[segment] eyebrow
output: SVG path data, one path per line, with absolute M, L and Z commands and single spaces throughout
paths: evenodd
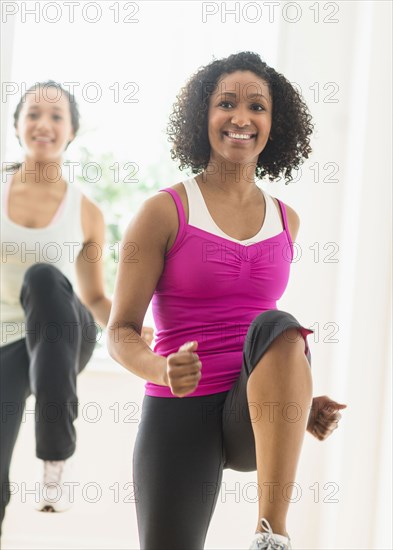
M 61 108 L 57 106 L 53 106 L 52 109 L 55 110 L 59 111 L 63 111 L 63 108 Z M 33 105 L 29 107 L 30 111 L 32 109 L 36 109 L 40 108 L 36 105 Z
M 267 101 L 269 101 L 269 99 L 265 96 L 263 94 L 253 93 L 255 94 L 251 94 L 247 97 L 250 99 L 258 98 L 262 98 L 266 100 Z M 237 97 L 237 95 L 235 92 L 231 92 L 223 91 L 225 92 L 220 92 L 220 95 L 226 95 L 234 97 Z

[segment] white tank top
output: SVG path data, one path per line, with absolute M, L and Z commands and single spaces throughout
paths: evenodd
M 84 238 L 81 217 L 81 201 L 83 194 L 77 185 L 67 182 L 67 188 L 63 200 L 50 224 L 42 228 L 30 228 L 14 223 L 8 216 L 8 192 L 13 173 L 9 172 L 2 172 L 3 187 L 1 211 L 1 266 L 0 301 L 1 347 L 25 337 L 25 324 L 24 311 L 20 302 L 20 294 L 23 282 L 24 274 L 31 265 L 40 262 L 48 263 L 58 268 L 69 280 L 75 289 L 76 276 L 75 271 L 76 258 L 83 246 Z
M 271 196 L 265 191 L 260 188 L 265 199 L 266 209 L 265 218 L 262 226 L 256 235 L 246 240 L 238 240 L 226 234 L 216 225 L 209 212 L 200 189 L 194 177 L 183 181 L 186 191 L 188 200 L 189 216 L 188 223 L 193 226 L 238 243 L 246 245 L 258 242 L 276 235 L 284 231 L 281 217 Z

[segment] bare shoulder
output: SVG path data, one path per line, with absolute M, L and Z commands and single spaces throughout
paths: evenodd
M 188 204 L 187 195 L 184 184 L 181 182 L 171 186 L 171 189 L 174 189 L 178 194 L 179 195 L 186 213 L 186 218 L 188 218 Z
M 174 200 L 170 193 L 164 192 L 159 192 L 147 200 L 146 204 L 152 212 L 156 220 L 158 219 L 162 225 L 163 231 L 162 233 L 165 238 L 165 252 L 168 252 L 174 243 L 175 242 L 179 227 L 179 219 L 176 205 Z M 179 196 L 183 206 L 185 213 L 186 220 L 188 220 L 188 203 L 187 196 L 184 185 L 182 183 L 178 183 L 168 187 L 174 190 Z
M 288 221 L 289 224 L 291 224 L 291 222 L 296 225 L 296 224 L 300 224 L 300 219 L 296 211 L 290 206 L 286 204 L 285 204 Z
M 289 230 L 292 240 L 295 241 L 299 230 L 300 224 L 300 219 L 296 211 L 292 207 L 281 201 L 284 205 L 286 211 L 288 223 Z M 277 198 L 272 196 L 272 198 L 280 215 L 281 219 L 282 219 L 280 207 Z M 282 222 L 283 224 L 283 219 Z
M 84 194 L 82 194 L 82 215 L 83 217 L 87 216 L 91 216 L 97 219 L 103 218 L 103 214 L 96 202 L 90 199 Z
M 150 212 L 153 215 L 158 217 L 158 219 L 168 227 L 174 226 L 178 218 L 176 205 L 174 200 L 170 193 L 166 192 L 161 192 L 159 191 L 145 200 L 142 206 L 143 210 Z M 179 195 L 184 205 L 184 197 L 182 193 L 185 195 L 184 187 L 180 184 L 177 184 L 170 187 L 170 188 L 175 190 Z
M 153 246 L 157 245 L 163 253 L 167 252 L 172 245 L 176 237 L 178 230 L 178 217 L 176 205 L 170 193 L 159 191 L 145 199 L 141 206 L 131 220 L 126 232 L 126 238 L 137 239 L 143 243 L 147 235 L 148 239 Z M 175 191 L 179 192 L 176 186 L 171 186 Z
M 96 240 L 97 236 L 97 231 L 102 232 L 105 225 L 104 215 L 99 207 L 93 200 L 89 199 L 86 195 L 82 193 L 81 218 L 82 216 L 82 227 L 84 235 L 84 242 L 91 242 Z

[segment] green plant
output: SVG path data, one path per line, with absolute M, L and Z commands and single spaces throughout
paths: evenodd
M 165 163 L 160 162 L 152 164 L 142 168 L 134 162 L 116 160 L 112 152 L 104 153 L 98 157 L 94 155 L 85 147 L 80 147 L 79 152 L 79 163 L 80 169 L 76 175 L 77 181 L 84 193 L 95 202 L 104 214 L 106 225 L 106 240 L 104 250 L 105 287 L 109 296 L 113 294 L 116 274 L 119 258 L 119 249 L 122 235 L 128 223 L 146 198 L 160 189 L 175 183 L 176 170 L 170 161 Z

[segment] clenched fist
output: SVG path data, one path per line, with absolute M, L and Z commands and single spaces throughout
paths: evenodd
M 173 395 L 178 397 L 182 397 L 194 391 L 198 385 L 201 375 L 201 369 L 202 365 L 197 354 L 193 352 L 198 348 L 198 341 L 184 343 L 179 349 L 178 352 L 170 354 L 167 358 L 167 381 Z
M 338 411 L 347 407 L 347 405 L 338 403 L 326 396 L 313 397 L 312 405 L 307 426 L 307 430 L 320 441 L 324 440 L 331 435 L 334 430 L 338 428 L 338 423 L 342 416 Z

